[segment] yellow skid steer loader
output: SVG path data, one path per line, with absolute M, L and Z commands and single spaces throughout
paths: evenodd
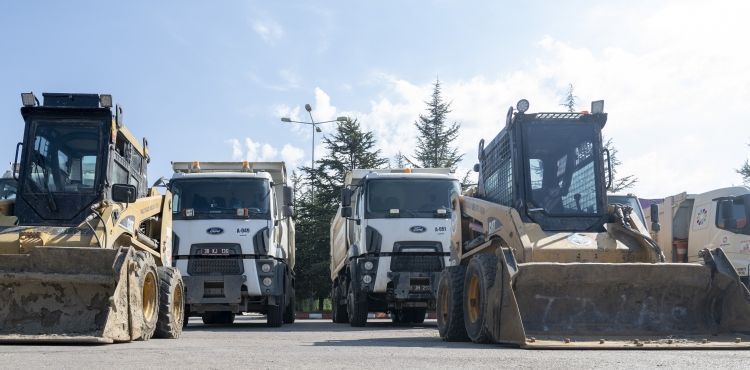
M 592 103 L 592 112 L 527 114 L 528 101 L 521 100 L 516 109 L 508 111 L 505 128 L 485 147 L 483 139 L 479 144 L 478 186 L 457 199 L 462 213 L 462 231 L 452 245 L 451 256 L 459 265 L 444 269 L 438 291 L 438 325 L 441 337 L 448 341 L 469 340 L 480 343 L 493 342 L 535 348 L 750 348 L 750 294 L 721 249 L 702 251 L 703 263 L 665 263 L 663 254 L 631 207 L 619 204 L 607 204 L 606 191 L 613 181 L 609 153 L 602 145 L 601 131 L 608 117 L 603 111 L 603 101 Z
M 171 194 L 162 195 L 146 185 L 146 169 L 149 159 L 146 139 L 141 144 L 122 124 L 122 109 L 117 106 L 113 115 L 111 95 L 45 93 L 42 106 L 32 93 L 23 93 L 21 111 L 25 124 L 23 141 L 16 148 L 18 190 L 15 199 L 0 200 L 0 342 L 69 341 L 107 343 L 149 339 L 153 336 L 176 338 L 181 334 L 183 319 L 183 284 L 179 271 L 171 266 Z

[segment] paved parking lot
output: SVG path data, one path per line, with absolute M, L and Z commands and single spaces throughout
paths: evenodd
M 428 320 L 424 325 L 395 327 L 387 320 L 374 320 L 367 328 L 355 328 L 322 320 L 300 320 L 296 323 L 279 328 L 267 328 L 262 318 L 245 316 L 238 319 L 234 326 L 204 326 L 199 319 L 193 318 L 190 326 L 179 340 L 153 339 L 149 341 L 99 346 L 48 345 L 44 346 L 0 346 L 0 367 L 5 368 L 203 368 L 338 368 L 361 369 L 405 368 L 489 368 L 510 367 L 533 368 L 655 368 L 746 368 L 750 362 L 750 351 L 614 351 L 526 350 L 468 343 L 446 343 L 439 339 L 434 320 Z

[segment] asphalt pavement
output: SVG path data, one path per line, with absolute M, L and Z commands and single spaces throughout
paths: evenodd
M 422 325 L 396 326 L 385 320 L 371 320 L 366 328 L 353 328 L 346 324 L 334 324 L 327 320 L 299 320 L 294 324 L 276 328 L 267 328 L 262 317 L 242 316 L 232 326 L 207 326 L 202 324 L 199 318 L 191 318 L 191 324 L 178 340 L 153 339 L 149 341 L 104 345 L 0 345 L 0 368 L 28 369 L 33 368 L 111 368 L 191 368 L 212 369 L 245 368 L 385 369 L 412 368 L 579 368 L 685 368 L 740 369 L 750 367 L 750 351 L 723 350 L 713 351 L 649 351 L 627 350 L 613 351 L 591 350 L 528 350 L 470 343 L 446 343 L 439 338 L 434 320 L 429 320 Z

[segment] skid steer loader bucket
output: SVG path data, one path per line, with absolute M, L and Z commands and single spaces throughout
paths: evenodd
M 722 250 L 703 251 L 706 265 L 667 263 L 535 263 L 514 264 L 511 253 L 503 252 L 498 266 L 496 283 L 490 296 L 501 301 L 492 306 L 498 309 L 490 315 L 495 326 L 491 330 L 496 341 L 531 348 L 631 348 L 639 349 L 672 348 L 750 348 L 750 293 L 739 279 Z
M 136 338 L 139 333 L 133 333 L 131 319 L 132 300 L 140 303 L 140 297 L 129 293 L 128 280 L 128 263 L 132 254 L 132 249 L 122 248 L 118 250 L 94 248 L 62 247 L 33 247 L 29 254 L 0 255 L 0 342 L 46 342 L 69 341 L 100 343 L 111 343 L 115 341 L 126 341 Z

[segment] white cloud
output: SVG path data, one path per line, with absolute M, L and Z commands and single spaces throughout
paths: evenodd
M 281 151 L 281 158 L 286 164 L 288 169 L 293 169 L 300 165 L 301 161 L 304 157 L 305 153 L 303 149 L 293 146 L 289 144 L 285 144 Z
M 304 156 L 303 150 L 290 144 L 285 144 L 280 150 L 268 143 L 257 142 L 247 137 L 242 140 L 235 138 L 225 141 L 231 146 L 232 154 L 232 159 L 236 161 L 246 160 L 251 162 L 255 161 L 259 162 L 266 161 L 277 161 L 281 160 L 286 162 L 287 168 L 295 168 Z
M 263 41 L 270 45 L 274 45 L 277 41 L 283 37 L 284 31 L 280 24 L 273 20 L 269 19 L 263 20 L 257 20 L 253 22 L 252 27 L 255 32 L 263 39 Z

